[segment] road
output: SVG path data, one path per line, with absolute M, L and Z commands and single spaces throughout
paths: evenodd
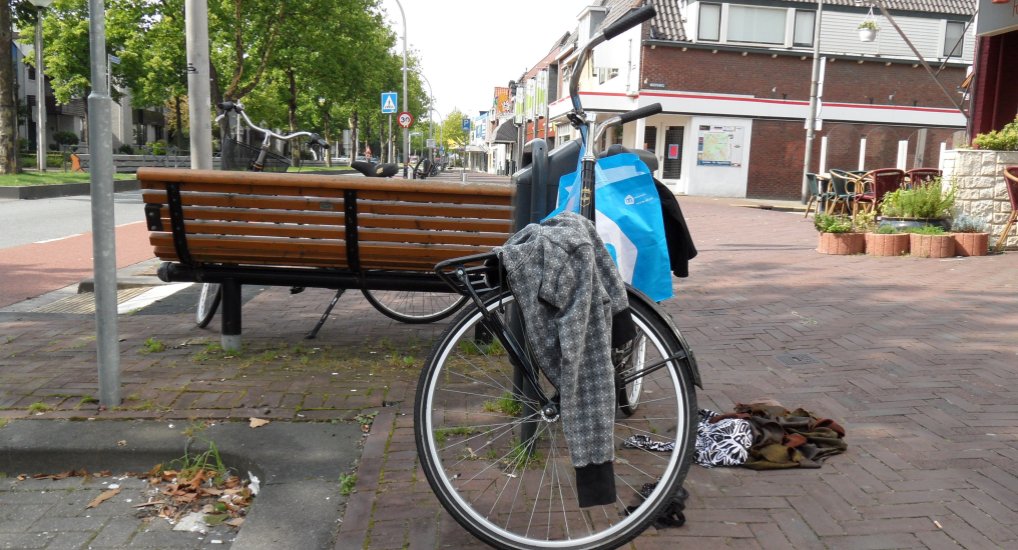
M 0 308 L 79 282 L 92 276 L 91 200 L 87 195 L 49 199 L 0 201 Z M 140 192 L 115 193 L 114 218 L 116 226 L 116 248 L 118 269 L 153 257 L 148 243 Z

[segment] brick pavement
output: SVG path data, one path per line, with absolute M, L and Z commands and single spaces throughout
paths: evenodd
M 1012 382 L 1018 369 L 1018 254 L 949 260 L 826 256 L 815 253 L 816 233 L 800 214 L 735 207 L 733 200 L 687 197 L 681 201 L 700 251 L 678 293 L 665 307 L 697 352 L 705 388 L 699 394 L 701 406 L 725 412 L 737 403 L 765 397 L 842 421 L 847 430 L 848 452 L 829 459 L 821 469 L 771 472 L 693 467 L 686 486 L 691 492 L 684 529 L 649 530 L 632 545 L 641 549 L 687 546 L 710 548 L 998 548 L 1018 546 L 1018 406 Z M 186 291 L 149 310 L 120 317 L 125 406 L 98 415 L 110 418 L 244 418 L 253 414 L 281 420 L 349 419 L 366 410 L 380 411 L 363 449 L 356 491 L 347 502 L 335 548 L 476 548 L 481 547 L 443 512 L 416 463 L 412 433 L 412 401 L 418 368 L 440 326 L 402 326 L 376 314 L 356 292 L 344 296 L 316 342 L 302 340 L 329 298 L 329 292 L 309 290 L 294 297 L 279 288 L 254 293 L 245 308 L 245 353 L 228 359 L 208 349 L 217 333 L 194 329 Z M 51 406 L 45 417 L 96 416 L 81 399 L 95 395 L 96 379 L 91 317 L 78 315 L 0 314 L 0 418 L 25 416 L 32 402 Z M 146 354 L 144 341 L 152 336 L 167 344 L 167 351 Z

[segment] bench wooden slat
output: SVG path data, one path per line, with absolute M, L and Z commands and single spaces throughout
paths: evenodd
M 432 193 L 448 193 L 456 196 L 483 197 L 490 196 L 503 197 L 508 202 L 513 190 L 509 186 L 493 184 L 471 184 L 465 193 L 463 184 L 428 181 L 410 182 L 400 179 L 361 178 L 338 175 L 330 175 L 306 173 L 234 172 L 209 170 L 152 168 L 143 168 L 138 170 L 138 178 L 143 189 L 160 189 L 167 181 L 187 185 L 210 185 L 226 184 L 232 189 L 264 189 L 274 187 L 299 188 L 309 195 L 316 196 L 323 189 L 330 193 L 338 189 L 377 191 L 394 191 L 402 196 L 420 191 Z M 272 194 L 266 191 L 254 191 L 258 194 Z
M 467 231 L 497 233 L 505 234 L 507 239 L 511 226 L 510 220 L 496 220 L 445 218 L 424 218 L 409 216 L 378 216 L 369 214 L 358 217 L 359 226 L 367 228 L 414 229 L 440 231 Z M 207 223 L 211 221 L 230 222 L 261 222 L 265 217 L 264 213 L 239 209 L 227 211 L 219 209 L 190 208 L 187 212 L 187 219 L 194 223 Z M 288 211 L 282 211 L 272 214 L 272 223 L 291 224 L 333 225 L 344 226 L 345 218 L 344 214 L 311 212 L 307 213 L 296 213 Z M 164 227 L 169 227 L 170 220 L 168 207 L 159 211 Z
M 198 236 L 213 236 L 217 238 L 232 238 L 240 242 L 249 237 L 285 237 L 292 246 L 299 247 L 305 242 L 323 239 L 345 239 L 345 228 L 338 226 L 283 224 L 199 222 L 193 222 L 186 225 L 189 240 Z M 448 244 L 495 247 L 504 244 L 508 237 L 505 233 L 448 231 L 426 231 L 411 229 L 396 230 L 376 229 L 363 229 L 358 232 L 359 242 L 364 243 L 372 241 L 417 243 L 440 246 Z
M 320 199 L 263 197 L 246 195 L 181 193 L 181 202 L 184 207 L 194 206 L 221 207 L 225 209 L 278 210 L 291 210 L 311 212 L 344 212 L 344 201 L 336 199 Z M 491 206 L 447 203 L 427 203 L 368 201 L 357 200 L 358 213 L 397 215 L 410 215 L 420 217 L 464 218 L 479 219 L 511 219 L 511 206 Z M 144 201 L 149 204 L 165 204 L 165 194 L 161 197 L 156 193 L 143 194 Z

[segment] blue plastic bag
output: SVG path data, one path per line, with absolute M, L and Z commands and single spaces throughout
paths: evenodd
M 595 223 L 598 233 L 618 267 L 623 280 L 658 302 L 672 297 L 671 271 L 660 201 L 650 170 L 634 153 L 624 153 L 598 159 L 595 166 Z M 578 171 L 562 177 L 559 183 L 558 205 L 548 218 L 565 210 L 579 212 L 581 182 Z

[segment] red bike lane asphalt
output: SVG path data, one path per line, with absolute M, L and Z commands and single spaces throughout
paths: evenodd
M 59 289 L 91 277 L 93 273 L 92 232 L 59 239 L 17 246 L 0 250 L 0 308 Z M 118 269 L 152 258 L 153 253 L 147 237 L 147 228 L 143 220 L 115 227 L 115 243 Z

